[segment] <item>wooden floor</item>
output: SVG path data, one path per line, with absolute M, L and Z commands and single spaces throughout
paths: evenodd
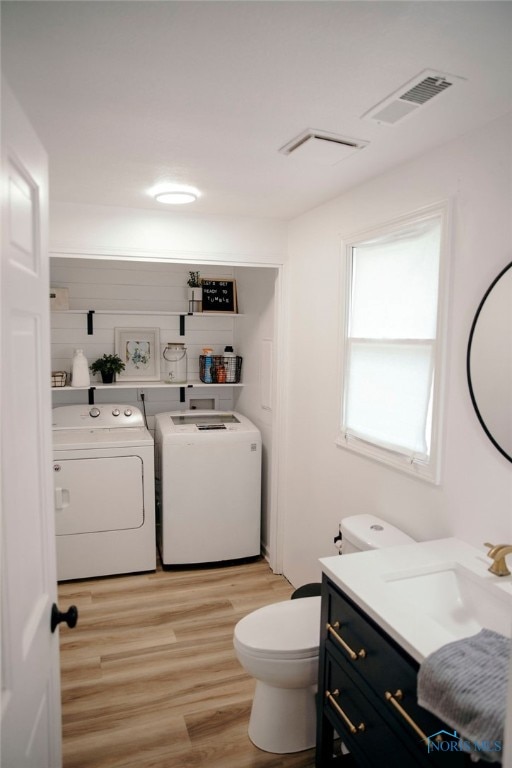
M 64 768 L 255 768 L 313 768 L 315 750 L 283 756 L 266 753 L 253 746 L 246 733 L 255 682 L 245 674 L 234 654 L 232 643 L 233 627 L 241 617 L 260 606 L 288 598 L 293 590 L 284 578 L 273 574 L 265 561 L 218 568 L 177 570 L 135 575 L 63 583 L 58 586 L 61 611 L 74 603 L 80 612 L 77 628 L 60 627 Z

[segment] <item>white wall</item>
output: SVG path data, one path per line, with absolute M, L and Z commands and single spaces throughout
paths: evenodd
M 244 309 L 244 316 L 237 320 L 235 328 L 235 350 L 251 350 L 250 354 L 244 356 L 243 371 L 244 388 L 234 391 L 235 407 L 254 422 L 262 434 L 263 454 L 262 489 L 262 541 L 267 555 L 271 534 L 270 510 L 273 504 L 272 467 L 274 436 L 275 394 L 272 390 L 272 380 L 276 365 L 276 358 L 277 341 L 275 329 L 276 296 L 276 282 L 278 278 L 278 271 L 274 269 L 256 269 L 238 268 L 234 270 L 239 288 L 239 300 Z
M 191 213 L 176 213 L 167 210 L 129 209 L 111 206 L 82 205 L 58 202 L 52 202 L 50 206 L 50 253 L 86 255 L 94 254 L 118 255 L 139 258 L 175 259 L 185 261 L 231 264 L 281 264 L 285 258 L 287 227 L 285 221 L 242 217 L 202 216 Z
M 182 342 L 186 345 L 188 361 L 188 379 L 199 381 L 199 356 L 203 347 L 212 347 L 216 354 L 221 354 L 226 344 L 233 344 L 235 318 L 223 315 L 218 317 L 202 316 L 186 317 L 184 337 L 179 335 L 179 315 L 166 315 L 161 312 L 187 312 L 188 306 L 186 284 L 189 265 L 119 260 L 115 261 L 95 259 L 53 258 L 51 262 L 51 286 L 68 288 L 70 310 L 96 310 L 93 320 L 95 333 L 87 335 L 87 313 L 52 312 L 51 320 L 52 369 L 69 373 L 74 349 L 82 348 L 89 364 L 104 354 L 114 354 L 115 327 L 131 327 L 158 328 L 160 332 L 160 360 L 164 374 L 162 351 L 168 342 Z M 156 413 L 185 408 L 179 401 L 180 391 L 176 388 L 152 389 L 141 383 L 138 390 L 144 390 L 149 427 L 153 430 L 153 417 Z M 215 397 L 218 409 L 233 409 L 233 388 L 213 387 L 186 389 L 186 397 Z M 136 388 L 128 390 L 110 389 L 98 389 L 95 394 L 95 402 L 121 402 L 141 406 Z M 52 392 L 54 406 L 86 402 L 86 393 L 79 390 L 66 391 L 56 388 Z M 208 277 L 231 276 L 232 268 L 209 265 Z M 102 381 L 98 374 L 91 377 L 91 383 Z M 133 314 L 134 310 L 152 313 L 150 314 Z M 97 310 L 108 310 L 110 314 L 102 314 Z
M 480 546 L 485 541 L 510 541 L 512 537 L 512 465 L 494 448 L 481 429 L 471 405 L 464 369 L 470 325 L 483 293 L 497 273 L 512 259 L 511 208 L 511 149 L 512 121 L 509 116 L 391 171 L 292 221 L 289 236 L 289 321 L 285 464 L 282 468 L 285 493 L 284 573 L 294 585 L 319 579 L 318 557 L 336 553 L 331 543 L 343 516 L 366 512 L 378 514 L 419 540 L 454 535 Z M 341 289 L 340 282 L 341 238 L 440 200 L 452 198 L 454 214 L 448 322 L 448 345 L 443 452 L 441 485 L 436 487 L 338 447 L 334 443 L 339 415 L 339 390 L 338 350 L 340 345 Z

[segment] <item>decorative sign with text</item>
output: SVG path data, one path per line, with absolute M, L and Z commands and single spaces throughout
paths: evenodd
M 236 280 L 227 278 L 223 279 L 216 278 L 214 279 L 206 278 L 201 278 L 202 296 L 202 308 L 203 312 L 217 312 L 238 313 L 237 303 Z

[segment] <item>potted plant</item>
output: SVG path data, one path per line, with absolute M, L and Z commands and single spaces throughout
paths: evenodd
M 93 362 L 90 366 L 91 373 L 101 373 L 102 382 L 106 384 L 115 382 L 115 375 L 125 369 L 125 364 L 117 354 L 111 355 L 104 354 L 104 355 Z
M 187 281 L 188 286 L 189 312 L 202 312 L 202 290 L 199 271 L 189 271 L 189 277 Z

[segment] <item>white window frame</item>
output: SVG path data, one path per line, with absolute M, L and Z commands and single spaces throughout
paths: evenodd
M 451 204 L 447 201 L 442 201 L 342 239 L 342 280 L 341 295 L 344 299 L 341 303 L 342 314 L 341 318 L 342 340 L 340 347 L 340 407 L 336 445 L 437 485 L 441 483 L 441 459 L 443 410 L 446 357 L 448 290 L 448 276 L 450 256 Z M 431 437 L 430 454 L 427 461 L 408 456 L 365 440 L 346 434 L 343 427 L 346 375 L 345 362 L 348 358 L 348 333 L 351 309 L 352 271 L 352 249 L 362 242 L 381 236 L 385 236 L 410 225 L 437 215 L 441 220 L 441 230 L 436 335 L 435 343 L 433 393 L 431 404 Z

